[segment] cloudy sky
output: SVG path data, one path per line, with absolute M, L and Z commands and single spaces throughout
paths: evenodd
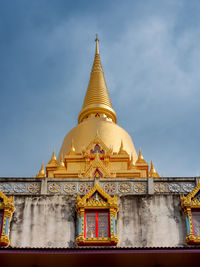
M 133 1 L 103 0 L 99 1 L 36 0 L 32 1 L 22 0 L 16 1 L 0 0 L 0 7 L 0 177 L 12 176 L 23 177 L 34 176 L 38 171 L 43 160 L 45 164 L 49 161 L 54 147 L 57 155 L 64 137 L 77 123 L 77 119 L 87 86 L 94 55 L 95 36 L 97 32 L 100 40 L 100 52 L 106 80 L 113 105 L 118 117 L 118 124 L 127 130 L 132 137 L 137 151 L 142 148 L 143 156 L 149 163 L 152 158 L 158 172 L 165 176 L 200 176 L 200 18 L 200 0 L 175 0 L 137 0 Z

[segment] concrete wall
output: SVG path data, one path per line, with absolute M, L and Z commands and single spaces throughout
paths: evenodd
M 121 197 L 120 201 L 120 205 L 118 217 L 118 234 L 120 241 L 118 246 L 126 247 L 130 246 L 139 247 L 171 247 L 184 246 L 185 244 L 186 229 L 185 220 L 183 213 L 180 206 L 180 196 L 176 195 L 154 195 L 152 196 L 127 196 Z
M 15 204 L 16 210 L 13 216 L 11 224 L 10 233 L 10 245 L 14 247 L 69 247 L 74 245 L 75 235 L 75 225 L 76 217 L 74 208 L 75 198 L 72 196 L 46 196 L 34 197 L 17 196 L 15 199 Z
M 180 195 L 156 195 L 136 196 L 130 195 L 118 197 L 119 203 L 119 209 L 117 225 L 117 233 L 119 238 L 119 242 L 118 246 L 127 247 L 168 247 L 185 246 L 185 241 L 186 229 L 184 216 L 180 207 Z M 76 214 L 75 209 L 76 197 L 59 195 L 47 196 L 15 196 L 15 204 L 16 210 L 13 215 L 10 230 L 10 239 L 12 247 L 71 247 L 75 246 L 76 227 Z

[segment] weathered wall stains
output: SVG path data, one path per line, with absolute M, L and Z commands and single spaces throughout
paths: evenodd
M 12 219 L 10 236 L 11 246 L 16 247 L 68 247 L 69 245 L 73 245 L 75 234 L 75 211 L 74 209 L 75 197 L 71 196 L 52 196 L 44 197 L 46 196 L 34 197 L 21 197 L 15 197 L 15 204 L 16 210 Z
M 121 197 L 120 202 L 120 210 L 118 216 L 118 235 L 120 240 L 118 245 L 124 247 L 128 246 L 145 247 L 169 247 L 184 246 L 185 242 L 186 229 L 185 228 L 185 220 L 180 205 L 180 197 L 176 195 L 156 195 L 152 196 L 142 196 L 138 197 L 134 196 L 127 196 Z
M 119 198 L 119 209 L 117 227 L 119 242 L 118 246 L 125 247 L 171 247 L 184 246 L 186 233 L 184 217 L 180 207 L 180 195 L 156 195 L 136 196 L 130 195 L 128 196 L 123 196 Z M 53 195 L 55 196 L 15 196 L 15 204 L 16 210 L 13 216 L 11 224 L 10 239 L 12 247 L 71 247 L 75 246 L 76 225 L 76 215 L 75 208 L 76 200 L 75 196 Z

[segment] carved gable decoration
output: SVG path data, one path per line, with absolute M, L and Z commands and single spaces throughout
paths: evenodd
M 184 213 L 186 220 L 187 231 L 186 242 L 189 244 L 200 244 L 200 183 L 198 183 L 198 185 L 194 188 L 195 189 L 186 196 L 181 196 L 181 206 L 184 212 Z
M 89 191 L 86 195 L 81 198 L 79 195 L 77 198 L 77 203 L 76 208 L 78 209 L 81 207 L 93 208 L 95 207 L 106 208 L 104 207 L 110 208 L 111 206 L 117 211 L 118 209 L 117 198 L 116 196 L 112 197 L 105 192 L 98 184 L 96 184 L 91 191 Z
M 91 162 L 87 169 L 79 174 L 79 177 L 83 177 L 81 176 L 87 177 L 91 177 L 89 178 L 96 177 L 114 177 L 115 175 L 115 174 L 110 172 L 109 166 L 107 166 L 105 165 L 103 160 L 100 159 L 100 154 L 98 153 L 93 155 L 95 155 L 95 157 L 93 161 L 91 161 Z
M 181 196 L 181 205 L 184 210 L 188 208 L 186 207 L 193 208 L 199 207 L 200 209 L 200 183 L 198 183 L 198 185 L 194 188 L 195 189 L 186 196 Z
M 97 132 L 96 136 L 95 137 L 90 143 L 87 147 L 86 150 L 89 154 L 93 154 L 97 153 L 102 154 L 106 154 L 110 152 L 110 150 L 104 143 Z
M 101 154 L 105 154 L 105 152 L 102 148 L 102 151 L 101 148 L 99 144 L 97 144 L 93 147 L 95 148 L 90 150 L 90 154 L 94 154 L 97 153 Z
M 93 177 L 97 178 L 102 177 L 103 177 L 103 174 L 97 167 L 93 173 Z

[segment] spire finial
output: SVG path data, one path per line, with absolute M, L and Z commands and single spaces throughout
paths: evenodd
M 53 166 L 57 166 L 58 164 L 55 154 L 55 150 L 53 149 L 52 157 L 51 158 L 47 165 L 49 168 L 49 165 Z
M 118 154 L 119 155 L 128 155 L 128 154 L 124 148 L 123 144 L 123 140 L 121 140 L 121 143 L 120 148 Z
M 65 167 L 65 166 L 63 158 L 63 154 L 61 154 L 59 166 Z
M 155 172 L 155 170 L 153 165 L 153 161 L 151 159 L 151 168 L 153 171 L 153 168 Z
M 74 142 L 72 138 L 71 143 L 71 147 L 69 152 L 68 155 L 75 155 L 76 153 L 75 147 L 74 146 Z
M 45 173 L 44 167 L 44 163 L 42 160 L 42 163 L 41 168 L 39 172 L 36 176 L 38 178 L 42 178 L 46 176 Z
M 153 164 L 153 162 L 151 159 L 151 165 L 149 173 L 149 177 L 152 177 L 157 178 L 155 177 L 160 177 L 160 176 L 156 171 Z
M 104 76 L 103 69 L 101 63 L 99 52 L 99 48 L 98 44 L 99 40 L 97 36 L 95 40 L 96 44 L 96 48 L 94 60 L 90 76 L 90 78 L 88 86 L 83 104 L 81 111 L 78 118 L 78 123 L 80 123 L 92 115 L 93 117 L 97 115 L 104 114 L 104 117 L 106 117 L 110 119 L 115 123 L 117 122 L 117 118 L 115 112 L 112 107 L 111 101 L 108 92 L 107 87 Z
M 95 54 L 99 54 L 99 47 L 98 43 L 99 41 L 97 33 L 96 36 L 96 40 L 95 38 L 96 45 L 96 49 Z
M 138 157 L 139 159 L 143 159 L 142 153 L 141 152 L 141 148 L 139 148 L 139 153 Z
M 121 140 L 121 144 L 120 149 L 123 150 L 123 140 Z
M 52 160 L 56 160 L 55 151 L 55 149 L 53 149 L 53 152 L 51 160 L 52 158 Z
M 131 156 L 129 165 L 129 169 L 133 169 L 134 168 L 133 157 L 133 153 L 131 153 Z

